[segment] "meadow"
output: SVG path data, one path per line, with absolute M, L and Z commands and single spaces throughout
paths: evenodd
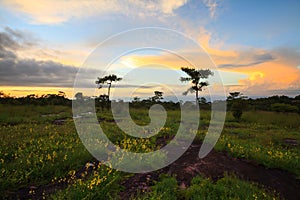
M 89 199 L 122 199 L 120 193 L 126 193 L 123 182 L 136 175 L 118 171 L 102 164 L 92 157 L 85 148 L 77 134 L 72 117 L 72 109 L 67 106 L 49 105 L 45 106 L 27 105 L 0 105 L 0 136 L 2 144 L 0 148 L 0 164 L 1 168 L 0 183 L 0 190 L 3 199 Z M 269 169 L 278 169 L 291 175 L 299 180 L 300 176 L 300 115 L 296 113 L 278 113 L 263 111 L 246 111 L 240 120 L 236 121 L 228 111 L 225 124 L 221 137 L 214 148 L 218 152 L 222 152 L 231 157 L 246 160 Z M 133 199 L 279 199 L 283 197 L 279 192 L 260 184 L 238 177 L 231 173 L 225 173 L 217 181 L 203 173 L 196 175 L 186 187 L 182 188 L 175 175 L 159 173 L 159 177 L 149 183 L 150 187 L 144 189 L 136 188 L 137 192 L 129 195 Z M 151 138 L 139 139 L 129 137 L 117 127 L 110 112 L 106 110 L 99 109 L 97 115 L 100 120 L 100 125 L 111 140 L 122 148 L 138 152 L 148 152 L 159 148 L 170 140 L 176 133 L 179 124 L 180 114 L 178 110 L 168 110 L 168 119 L 163 129 L 155 136 Z M 200 118 L 200 125 L 195 140 L 201 141 L 206 134 L 210 118 L 210 111 L 202 110 Z M 149 124 L 148 110 L 144 109 L 131 109 L 131 116 L 137 124 Z

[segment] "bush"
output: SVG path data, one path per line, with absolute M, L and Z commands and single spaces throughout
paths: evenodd
M 236 120 L 240 120 L 243 113 L 244 105 L 243 100 L 237 99 L 232 103 L 231 109 L 233 116 Z
M 275 103 L 271 105 L 271 110 L 277 112 L 298 112 L 298 108 L 299 107 L 295 106 L 289 104 L 279 103 Z

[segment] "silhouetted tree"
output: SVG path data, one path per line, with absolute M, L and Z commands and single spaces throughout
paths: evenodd
M 230 94 L 227 98 L 228 103 L 230 103 L 230 108 L 232 112 L 233 117 L 237 120 L 240 120 L 243 113 L 244 108 L 245 110 L 246 104 L 245 99 L 248 97 L 244 96 L 243 95 L 243 94 L 239 92 L 232 92 L 228 94 Z
M 228 101 L 233 100 L 239 98 L 242 94 L 239 92 L 230 92 L 228 97 L 227 98 Z
M 133 102 L 140 102 L 140 98 L 138 97 L 134 97 L 132 101 Z
M 154 95 L 155 96 L 151 97 L 151 100 L 154 102 L 158 102 L 163 99 L 162 95 L 163 97 L 163 92 L 158 91 L 154 91 Z
M 109 108 L 109 103 L 108 105 L 109 99 L 108 95 L 104 94 L 102 95 L 101 95 L 96 99 L 100 104 L 102 110 L 106 107 L 108 110 Z
M 79 92 L 75 94 L 76 101 L 77 100 L 83 100 L 83 93 L 81 92 Z
M 111 75 L 105 76 L 101 78 L 98 77 L 96 81 L 96 85 L 97 84 L 99 89 L 103 88 L 103 84 L 108 84 L 108 102 L 110 99 L 110 91 L 112 83 L 113 82 L 121 81 L 123 79 L 119 77 L 116 76 L 118 75 L 112 74 Z
M 181 70 L 186 73 L 189 77 L 181 77 L 180 80 L 182 82 L 192 82 L 192 87 L 191 87 L 186 91 L 182 94 L 185 95 L 186 95 L 190 92 L 191 93 L 195 92 L 196 94 L 196 103 L 200 102 L 199 101 L 199 91 L 202 91 L 204 86 L 205 87 L 209 85 L 210 84 L 206 81 L 203 81 L 209 77 L 209 76 L 213 75 L 213 72 L 211 70 L 207 69 L 201 69 L 197 70 L 194 68 L 182 67 Z
M 199 103 L 202 104 L 206 104 L 207 102 L 206 98 L 202 97 L 199 99 Z

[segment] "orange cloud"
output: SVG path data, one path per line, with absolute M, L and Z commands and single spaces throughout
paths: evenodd
M 69 0 L 62 0 L 58 1 L 52 0 L 37 1 L 29 0 L 4 0 L 2 3 L 7 7 L 12 10 L 17 12 L 23 16 L 27 19 L 32 23 L 37 24 L 59 24 L 70 20 L 76 18 L 84 18 L 98 15 L 102 14 L 117 13 L 122 13 L 128 15 L 143 17 L 144 16 L 153 16 L 162 17 L 175 15 L 173 11 L 185 4 L 188 0 L 174 0 L 152 1 L 128 1 L 124 3 L 124 1 L 116 0 L 105 1 L 91 0 L 87 1 Z
M 230 50 L 221 50 L 222 45 L 223 47 L 223 42 L 219 40 L 220 41 L 215 41 L 213 45 L 211 44 L 212 42 L 212 34 L 205 29 L 206 28 L 201 27 L 199 31 L 198 37 L 197 40 L 199 44 L 200 45 L 201 45 L 208 54 L 214 58 L 214 60 L 216 63 L 221 62 L 223 57 L 230 58 L 234 58 L 238 56 L 238 54 L 236 51 Z
M 198 39 L 199 44 L 203 47 L 212 58 L 221 71 L 241 73 L 247 75 L 247 79 L 243 78 L 238 81 L 237 85 L 227 88 L 230 90 L 237 90 L 244 91 L 244 93 L 248 93 L 266 95 L 265 91 L 286 90 L 299 90 L 300 88 L 299 81 L 300 83 L 300 69 L 297 67 L 300 63 L 300 56 L 296 49 L 282 49 L 266 50 L 257 48 L 237 46 L 230 48 L 234 50 L 224 50 L 224 45 L 222 41 L 212 38 L 212 34 L 203 28 L 200 28 Z
M 239 86 L 228 87 L 228 91 L 240 91 L 247 95 L 275 95 L 274 91 L 280 91 L 284 94 L 284 91 L 293 90 L 299 90 L 300 74 L 300 69 L 294 67 L 284 63 L 278 62 L 269 62 L 256 65 L 257 66 L 240 67 L 228 69 L 228 71 L 243 73 L 248 75 L 248 78 L 239 80 Z

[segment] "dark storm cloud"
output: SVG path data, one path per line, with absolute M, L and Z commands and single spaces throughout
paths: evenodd
M 0 32 L 0 85 L 5 86 L 37 86 L 60 87 L 73 87 L 74 80 L 78 69 L 77 67 L 62 64 L 57 62 L 49 61 L 40 61 L 33 59 L 23 59 L 18 57 L 16 51 L 25 48 L 29 48 L 37 43 L 30 41 L 31 37 L 20 31 L 13 30 L 7 27 L 3 32 Z M 82 80 L 82 85 L 91 86 L 95 86 L 94 80 L 98 77 L 95 75 L 103 73 L 101 70 L 95 70 L 89 69 L 84 71 L 86 79 Z M 93 77 L 93 80 L 89 80 L 87 79 L 92 77 Z
M 18 60 L 4 59 L 0 61 L 0 84 L 7 86 L 44 86 L 65 87 L 69 87 L 73 85 L 74 78 L 77 72 L 77 68 L 70 66 L 63 65 L 59 63 L 48 61 L 24 60 L 26 59 Z

